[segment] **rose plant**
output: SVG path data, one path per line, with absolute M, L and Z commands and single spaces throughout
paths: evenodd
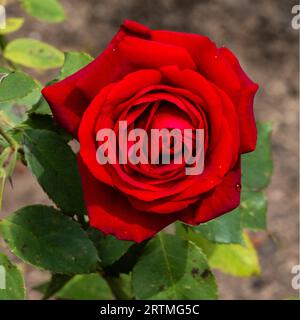
M 52 296 L 64 299 L 217 299 L 217 287 L 212 268 L 237 276 L 259 275 L 260 269 L 257 254 L 246 229 L 258 230 L 265 229 L 267 205 L 263 191 L 269 184 L 272 171 L 270 139 L 271 126 L 267 123 L 255 123 L 253 103 L 258 86 L 246 75 L 234 54 L 225 47 L 219 48 L 206 36 L 169 31 L 153 30 L 136 22 L 125 20 L 117 33 L 102 53 L 96 59 L 83 52 L 62 52 L 49 44 L 29 38 L 20 38 L 8 41 L 6 35 L 21 27 L 24 18 L 9 18 L 7 28 L 0 31 L 2 53 L 0 91 L 0 134 L 1 138 L 0 175 L 3 189 L 6 180 L 12 180 L 16 162 L 20 161 L 28 167 L 53 202 L 53 206 L 31 205 L 21 209 L 0 221 L 0 232 L 10 251 L 25 263 L 52 272 L 51 280 L 37 288 L 48 298 Z M 108 128 L 117 133 L 119 121 L 127 121 L 129 128 L 152 129 L 202 129 L 204 133 L 204 169 L 201 174 L 185 175 L 185 165 L 171 163 L 166 165 L 117 163 L 100 164 L 95 156 L 100 143 L 97 139 L 98 130 Z M 64 12 L 58 1 L 43 1 L 44 11 L 39 11 L 34 0 L 20 1 L 27 13 L 39 19 L 54 23 L 64 20 Z M 0 265 L 9 266 L 8 290 L 0 292 L 0 299 L 24 299 L 24 287 L 21 273 L 4 254 L 0 252 Z M 21 69 L 22 66 L 40 70 L 60 68 L 58 76 L 44 87 L 38 80 Z M 81 146 L 77 153 L 71 147 L 76 139 Z M 16 115 L 14 111 L 21 107 L 27 111 Z

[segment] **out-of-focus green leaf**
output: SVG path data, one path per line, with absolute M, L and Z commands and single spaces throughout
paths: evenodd
M 30 15 L 40 20 L 41 20 L 52 23 L 57 23 L 61 22 L 65 20 L 65 15 L 63 7 L 61 5 L 58 0 L 20 0 L 23 8 Z
M 37 84 L 31 77 L 26 74 L 22 72 L 15 72 L 9 73 L 2 77 L 0 81 L 0 103 L 20 99 L 30 94 L 33 90 L 37 88 Z
M 266 229 L 266 224 L 267 202 L 265 197 L 262 192 L 254 192 L 248 191 L 250 192 L 244 191 L 246 192 L 242 192 L 241 204 L 238 210 L 240 210 L 242 222 L 242 227 L 257 230 Z
M 61 289 L 54 295 L 62 299 L 79 300 L 113 300 L 113 295 L 108 285 L 104 279 L 98 274 L 91 274 L 87 275 L 76 275 Z
M 25 286 L 22 274 L 16 266 L 10 262 L 8 258 L 4 254 L 0 252 L 0 300 L 25 300 Z
M 257 191 L 265 188 L 269 185 L 271 178 L 273 166 L 272 162 L 272 158 L 271 141 L 270 136 L 272 129 L 272 125 L 269 123 L 257 123 L 258 137 L 256 149 L 254 152 L 246 154 L 242 156 L 242 185 L 245 190 Z
M 79 225 L 58 211 L 53 208 L 40 205 L 30 206 L 21 209 L 0 222 L 0 232 L 11 250 L 15 255 L 24 261 L 31 264 L 36 267 L 48 270 L 54 273 L 73 274 L 89 273 L 96 270 L 97 262 L 97 252 L 95 248 L 85 232 L 81 229 Z
M 205 256 L 199 247 L 188 241 L 183 240 L 179 237 L 174 235 L 159 234 L 156 238 L 150 240 L 134 269 L 132 274 L 133 290 L 136 297 L 140 299 L 184 299 L 186 300 L 217 299 L 217 289 L 214 277 L 210 270 Z
M 93 56 L 92 58 L 89 54 L 82 52 L 67 52 L 66 51 L 65 56 L 64 64 L 61 70 L 59 78 L 61 80 L 73 74 L 79 70 L 84 67 L 93 60 Z
M 4 51 L 4 57 L 9 60 L 15 63 L 20 64 L 27 67 L 39 69 L 46 69 L 57 68 L 62 66 L 64 61 L 64 57 L 63 53 L 54 47 L 48 44 L 34 39 L 26 38 L 21 38 L 14 40 L 7 45 Z
M 13 71 L 5 67 L 1 66 L 0 67 L 0 78 L 1 80 L 2 76 L 8 74 L 12 72 Z
M 7 34 L 12 33 L 20 29 L 22 26 L 24 22 L 24 18 L 23 18 L 17 17 L 19 18 L 10 18 L 6 19 L 6 24 L 5 28 L 0 28 L 0 36 L 1 34 L 3 35 Z
M 19 110 L 19 107 L 11 103 L 0 103 L 0 118 L 2 129 L 3 127 L 6 131 L 12 128 L 26 120 L 27 116 L 26 113 Z
M 187 237 L 204 251 L 208 259 L 208 262 L 211 268 L 215 268 L 221 270 L 222 272 L 230 274 L 234 276 L 246 277 L 260 274 L 260 267 L 256 251 L 246 233 L 245 232 L 243 237 L 244 245 L 236 244 L 218 244 L 211 242 L 198 233 L 189 231 Z
M 201 233 L 208 239 L 213 242 L 226 243 L 242 243 L 242 237 L 241 218 L 240 214 L 239 209 L 235 209 L 235 210 L 229 213 L 225 214 L 206 223 L 201 224 L 198 226 L 194 227 L 194 229 Z

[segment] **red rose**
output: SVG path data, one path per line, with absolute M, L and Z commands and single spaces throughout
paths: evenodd
M 73 75 L 44 89 L 43 94 L 50 105 L 56 120 L 80 141 L 80 150 L 78 160 L 85 201 L 91 225 L 107 234 L 112 234 L 121 239 L 139 242 L 154 235 L 167 225 L 178 220 L 194 225 L 207 221 L 233 209 L 239 205 L 241 183 L 240 154 L 254 150 L 256 143 L 256 127 L 253 112 L 253 98 L 259 86 L 250 80 L 241 68 L 237 59 L 227 48 L 218 48 L 205 36 L 167 31 L 154 31 L 133 21 L 125 21 L 116 35 L 103 53 L 87 66 Z M 110 128 L 117 131 L 120 120 L 128 121 L 129 127 L 146 129 L 155 128 L 204 129 L 205 137 L 205 160 L 204 171 L 199 175 L 186 175 L 184 166 L 177 164 L 160 165 L 128 164 L 110 164 L 100 165 L 95 158 L 98 145 L 96 139 L 97 131 L 102 128 Z

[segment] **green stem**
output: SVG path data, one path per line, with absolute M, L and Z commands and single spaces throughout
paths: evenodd
M 9 143 L 13 150 L 17 150 L 19 146 L 17 142 L 9 135 L 6 133 L 4 129 L 0 126 L 0 135 Z
M 3 52 L 7 44 L 5 37 L 2 35 L 0 35 L 0 47 Z

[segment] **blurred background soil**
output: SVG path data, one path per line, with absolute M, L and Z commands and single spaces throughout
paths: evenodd
M 28 17 L 25 26 L 14 36 L 31 37 L 48 42 L 63 50 L 76 50 L 85 51 L 95 56 L 104 48 L 117 30 L 123 19 L 132 19 L 158 29 L 169 29 L 203 34 L 212 38 L 219 46 L 226 45 L 239 57 L 241 63 L 251 78 L 260 84 L 260 90 L 256 98 L 255 111 L 257 119 L 273 122 L 273 143 L 274 173 L 271 185 L 266 192 L 269 200 L 268 221 L 268 232 L 259 232 L 253 237 L 257 246 L 262 267 L 262 276 L 245 279 L 239 279 L 217 273 L 220 287 L 220 295 L 222 299 L 283 299 L 297 296 L 297 292 L 292 289 L 291 284 L 292 275 L 291 270 L 292 266 L 299 263 L 298 184 L 299 179 L 298 160 L 299 127 L 298 118 L 299 71 L 298 66 L 298 31 L 292 30 L 290 22 L 292 17 L 291 9 L 298 1 L 279 0 L 145 0 L 61 0 L 69 19 L 65 23 L 49 25 Z M 4 202 L 0 218 L 25 205 L 50 202 L 26 167 L 19 165 L 13 180 L 14 184 L 13 190 L 8 183 L 4 196 Z M 48 274 L 26 267 L 26 280 L 30 287 L 46 279 Z M 23 15 L 16 4 L 8 5 L 7 16 Z M 58 71 L 37 74 L 38 78 L 44 83 L 52 78 Z M 34 300 L 40 296 L 31 289 L 27 297 Z

